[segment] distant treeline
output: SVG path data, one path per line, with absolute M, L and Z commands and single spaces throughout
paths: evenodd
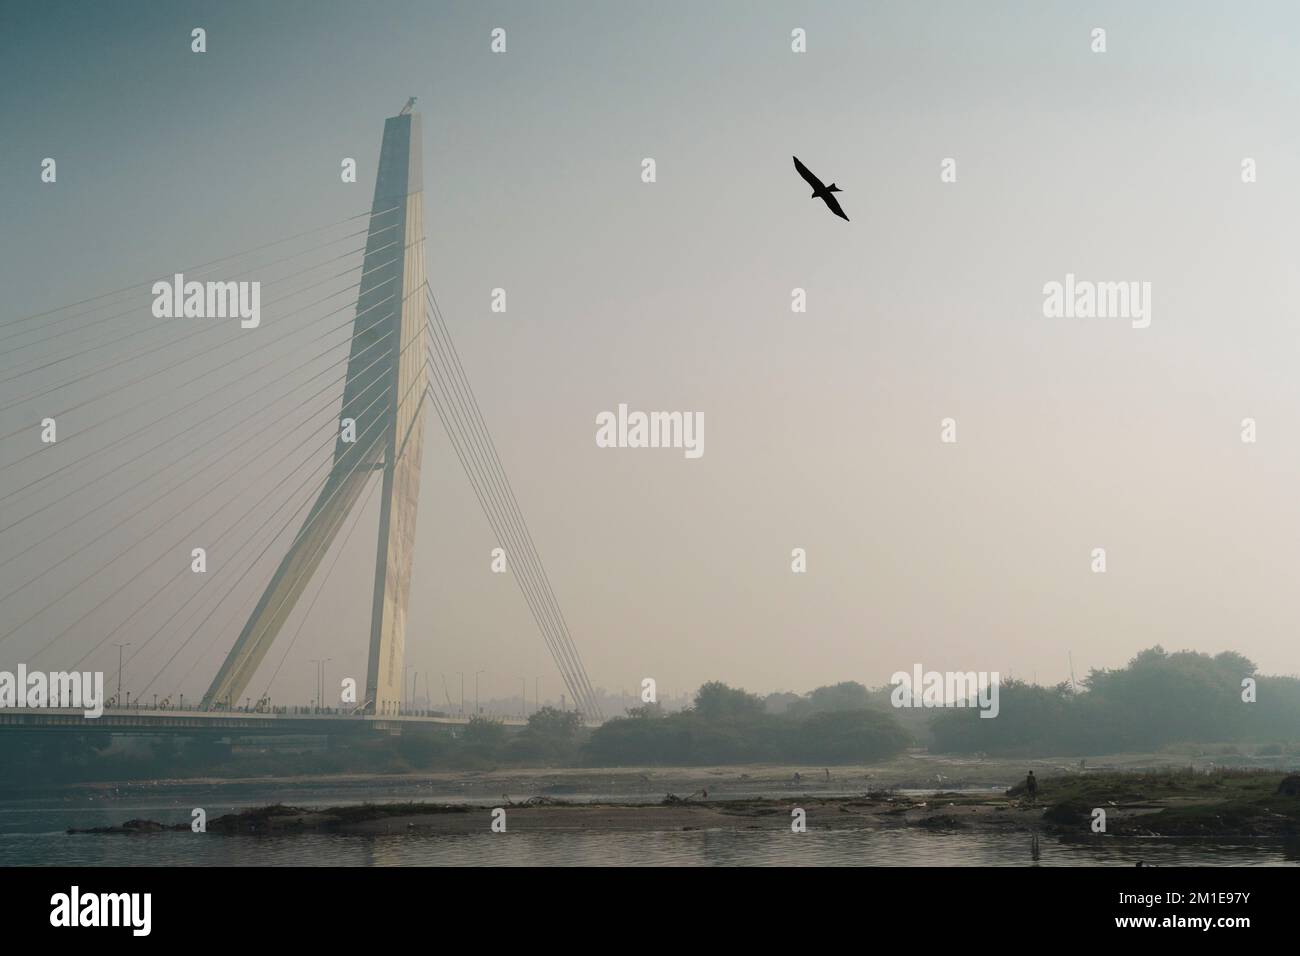
M 698 765 L 754 762 L 863 763 L 892 756 L 908 746 L 909 737 L 892 715 L 869 708 L 867 688 L 852 682 L 819 689 L 778 713 L 770 713 L 763 698 L 715 681 L 701 686 L 692 708 L 665 715 L 652 705 L 631 711 L 629 716 L 608 721 L 592 732 L 583 752 L 586 763 L 601 766 L 650 764 L 669 765 Z
M 966 709 L 941 710 L 932 720 L 930 750 L 937 752 L 1013 755 L 1079 755 L 1154 750 L 1181 743 L 1251 743 L 1278 752 L 1294 753 L 1300 742 L 1300 678 L 1257 675 L 1255 664 L 1234 651 L 1213 655 L 1189 651 L 1170 653 L 1158 646 L 1140 652 L 1124 669 L 1091 671 L 1075 693 L 1067 682 L 1049 688 L 1017 681 L 1005 681 L 1000 688 L 1000 713 L 996 719 L 980 719 L 977 711 Z M 1253 690 L 1242 683 L 1248 678 L 1254 682 Z
M 775 693 L 764 698 L 720 682 L 704 683 L 687 709 L 670 713 L 651 703 L 588 731 L 574 712 L 547 707 L 533 713 L 522 731 L 476 716 L 463 728 L 409 727 L 401 736 L 342 738 L 297 753 L 275 738 L 237 748 L 209 739 L 137 738 L 125 749 L 110 737 L 7 733 L 0 736 L 1 790 L 53 783 L 197 776 L 255 776 L 264 774 L 389 772 L 534 766 L 705 765 L 762 762 L 804 765 L 861 764 L 886 759 L 915 744 L 937 753 L 1013 756 L 1094 755 L 1163 749 L 1179 745 L 1249 745 L 1256 754 L 1300 755 L 1300 679 L 1258 675 L 1254 664 L 1239 654 L 1168 653 L 1156 647 L 1140 652 L 1124 669 L 1092 671 L 1076 690 L 1067 683 L 1050 688 L 1012 680 L 1000 684 L 998 717 L 986 720 L 973 708 L 932 709 L 891 707 L 891 687 L 869 689 L 854 681 L 825 686 L 805 694 Z M 1246 678 L 1253 680 L 1254 702 L 1242 700 Z
M 891 687 L 871 689 L 852 681 L 825 686 L 803 695 L 779 692 L 764 699 L 718 682 L 703 685 L 692 708 L 665 716 L 652 707 L 642 708 L 595 729 L 581 752 L 583 760 L 591 765 L 732 763 L 758 761 L 861 763 L 894 755 L 910 744 L 925 744 L 932 752 L 1013 756 L 1086 755 L 1163 749 L 1178 744 L 1249 744 L 1260 754 L 1300 754 L 1300 678 L 1259 675 L 1255 664 L 1235 651 L 1213 655 L 1189 651 L 1170 653 L 1158 646 L 1139 652 L 1125 668 L 1091 671 L 1076 689 L 1067 682 L 1050 688 L 1013 680 L 1001 682 L 998 717 L 981 719 L 978 708 L 896 709 L 889 705 Z

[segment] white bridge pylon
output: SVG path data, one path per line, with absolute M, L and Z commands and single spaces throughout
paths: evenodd
M 307 517 L 203 698 L 202 710 L 235 708 L 339 531 L 376 471 L 383 471 L 365 701 L 365 709 L 376 715 L 397 714 L 402 694 L 403 661 L 423 449 L 426 327 L 421 129 L 420 115 L 405 109 L 400 115 L 386 119 L 340 417 L 354 421 L 349 442 L 340 426 L 331 470 Z M 401 236 L 401 254 L 393 254 L 394 235 Z

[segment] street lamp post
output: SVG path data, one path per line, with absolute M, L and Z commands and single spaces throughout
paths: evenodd
M 117 704 L 119 707 L 123 706 L 122 691 L 123 649 L 127 646 L 131 646 L 130 642 L 116 644 L 119 650 L 119 675 L 117 691 Z
M 333 659 L 328 658 L 326 659 L 310 659 L 311 662 L 317 665 L 317 675 L 316 688 L 317 694 L 315 704 L 319 710 L 324 711 L 325 693 L 325 664 Z
M 474 698 L 475 702 L 475 715 L 480 714 L 479 697 L 479 685 L 478 678 L 480 674 L 487 673 L 486 670 L 475 671 L 475 694 Z

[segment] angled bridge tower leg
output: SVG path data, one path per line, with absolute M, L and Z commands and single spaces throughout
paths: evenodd
M 425 282 L 423 238 L 421 125 L 419 115 L 406 110 L 386 120 L 340 418 L 355 419 L 355 442 L 336 441 L 332 469 L 312 508 L 203 699 L 202 709 L 230 708 L 237 705 L 277 635 L 375 471 L 382 470 L 382 493 L 365 699 L 366 708 L 377 714 L 396 712 L 402 691 L 405 630 L 414 544 L 424 426 Z

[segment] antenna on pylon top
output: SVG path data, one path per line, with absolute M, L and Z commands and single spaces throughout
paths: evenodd
M 408 98 L 406 103 L 398 115 L 406 115 L 410 113 L 416 101 L 415 95 Z

